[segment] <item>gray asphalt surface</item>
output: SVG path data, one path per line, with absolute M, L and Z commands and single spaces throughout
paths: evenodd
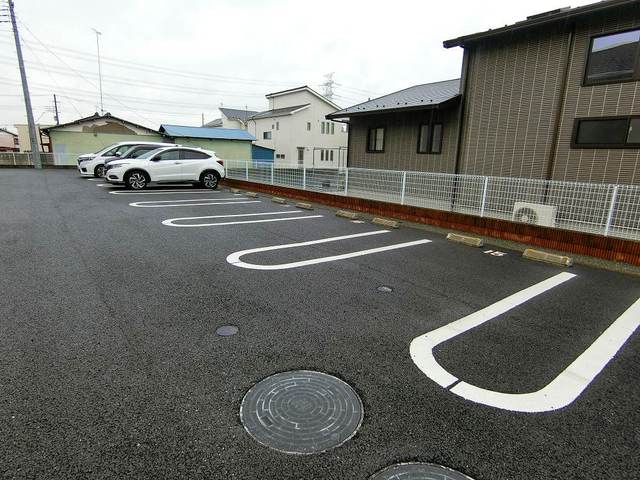
M 318 209 L 300 215 L 325 215 L 319 219 L 214 227 L 178 228 L 161 225 L 166 218 L 291 210 L 262 197 L 255 204 L 150 208 L 132 208 L 130 202 L 232 196 L 228 190 L 207 194 L 182 193 L 169 195 L 118 196 L 70 171 L 0 170 L 0 439 L 0 471 L 4 478 L 358 479 L 365 479 L 386 466 L 403 461 L 433 462 L 455 469 L 477 480 L 637 478 L 640 467 L 639 355 L 640 336 L 637 332 L 579 398 L 561 411 L 533 414 L 512 412 L 470 402 L 435 384 L 414 365 L 408 352 L 411 339 L 476 311 L 562 271 L 555 267 L 524 260 L 515 251 L 496 258 L 476 249 L 449 243 L 442 236 L 410 228 L 342 241 L 248 255 L 241 260 L 258 264 L 280 264 L 427 238 L 432 243 L 329 263 L 275 271 L 247 270 L 228 264 L 225 257 L 239 250 L 380 230 L 372 224 L 355 224 Z M 543 387 L 577 357 L 625 310 L 640 297 L 640 278 L 574 266 L 575 278 L 485 324 L 438 346 L 435 357 L 448 371 L 469 383 L 500 392 L 529 392 Z M 322 371 L 343 379 L 356 390 L 364 402 L 365 418 L 357 435 L 339 448 L 318 455 L 300 456 L 279 453 L 258 444 L 245 431 L 239 419 L 240 402 L 250 387 L 271 374 L 294 369 Z M 230 338 L 215 335 L 217 326 L 235 324 L 240 332 Z M 381 284 L 394 288 L 392 292 L 376 291 Z

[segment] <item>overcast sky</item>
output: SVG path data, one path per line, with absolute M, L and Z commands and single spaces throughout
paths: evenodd
M 217 106 L 266 110 L 266 93 L 307 84 L 321 92 L 325 73 L 334 72 L 336 104 L 347 106 L 415 84 L 459 77 L 462 54 L 461 48 L 443 49 L 442 40 L 506 25 L 535 14 L 561 7 L 588 4 L 591 0 L 539 0 L 532 2 L 497 0 L 442 2 L 418 0 L 353 0 L 325 3 L 284 0 L 185 0 L 181 2 L 162 0 L 55 0 L 15 0 L 36 120 L 52 124 L 53 93 L 58 94 L 61 123 L 93 114 L 99 107 L 95 28 L 102 32 L 100 40 L 105 111 L 155 129 L 162 123 L 201 125 L 201 113 L 207 122 L 219 116 Z M 10 23 L 0 23 L 0 127 L 26 122 Z

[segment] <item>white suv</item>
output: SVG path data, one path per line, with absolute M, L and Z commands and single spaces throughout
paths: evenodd
M 225 171 L 222 160 L 217 158 L 214 152 L 193 147 L 162 147 L 135 158 L 112 161 L 108 163 L 105 176 L 107 181 L 113 184 L 123 184 L 128 188 L 138 190 L 144 189 L 150 182 L 161 183 L 168 182 L 172 183 L 181 182 L 198 184 L 206 188 L 215 189 L 220 179 L 225 177 Z
M 164 146 L 169 146 L 173 144 L 153 142 L 143 142 L 130 141 L 126 142 L 120 142 L 109 146 L 93 154 L 87 154 L 79 156 L 78 161 L 78 170 L 83 177 L 100 177 L 104 176 L 105 170 L 105 163 L 109 160 L 125 155 L 132 147 L 142 145 L 148 145 L 157 148 Z

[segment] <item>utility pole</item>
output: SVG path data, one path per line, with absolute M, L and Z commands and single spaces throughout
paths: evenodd
M 59 117 L 58 106 L 57 101 L 56 94 L 53 95 L 54 105 L 54 114 L 56 125 L 59 125 Z
M 10 16 L 13 29 L 17 56 L 21 78 L 23 92 L 27 116 L 31 149 L 33 158 L 33 163 L 35 169 L 42 169 L 38 140 L 38 136 L 33 116 L 31 101 L 27 81 L 21 47 L 14 9 L 14 4 L 13 0 L 8 0 Z
M 100 97 L 100 109 L 101 115 L 104 115 L 103 96 L 102 86 L 101 65 L 100 50 L 100 46 L 99 37 L 103 34 L 94 28 L 92 28 L 96 35 L 97 50 L 98 60 L 99 85 Z
M 204 118 L 204 113 L 201 113 L 201 125 L 203 128 L 205 123 Z

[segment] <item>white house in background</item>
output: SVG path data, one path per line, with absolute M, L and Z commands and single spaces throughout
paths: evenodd
M 15 151 L 19 151 L 18 135 L 10 131 L 0 128 L 0 152 Z
M 225 108 L 221 107 L 219 109 L 221 117 L 205 124 L 204 127 L 219 128 L 230 128 L 247 130 L 247 119 L 260 112 L 249 110 Z
M 275 150 L 275 164 L 295 164 L 318 168 L 346 166 L 347 139 L 348 135 L 345 125 L 327 120 L 324 116 L 340 109 L 339 106 L 307 86 L 295 88 L 265 95 L 269 102 L 269 110 L 255 114 L 247 118 L 247 130 L 255 136 L 257 145 Z

